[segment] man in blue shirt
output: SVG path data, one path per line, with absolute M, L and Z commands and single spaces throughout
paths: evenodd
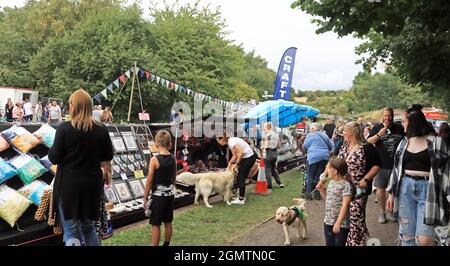
M 324 171 L 327 163 L 329 159 L 330 152 L 332 149 L 332 144 L 330 140 L 327 135 L 323 132 L 321 132 L 323 126 L 317 123 L 312 123 L 310 126 L 308 135 L 307 135 L 303 145 L 305 151 L 307 156 L 307 187 L 306 192 L 303 197 L 311 200 L 314 196 L 314 199 L 320 200 L 320 194 L 318 190 L 312 196 L 311 193 L 314 189 L 319 181 L 319 177 Z

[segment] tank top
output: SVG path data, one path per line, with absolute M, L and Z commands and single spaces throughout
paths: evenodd
M 412 153 L 407 150 L 405 151 L 403 164 L 404 162 L 404 169 L 407 170 L 420 171 L 429 172 L 431 168 L 431 162 L 430 157 L 427 149 L 421 151 L 416 153 Z
M 167 154 L 169 155 L 158 155 L 156 156 L 158 160 L 159 164 L 159 168 L 155 170 L 153 182 L 152 186 L 152 190 L 155 191 L 158 185 L 166 186 L 167 187 L 171 185 L 175 182 L 176 174 L 176 164 L 175 157 L 171 154 Z

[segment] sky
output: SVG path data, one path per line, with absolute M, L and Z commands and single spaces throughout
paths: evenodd
M 363 41 L 350 37 L 338 38 L 336 33 L 316 34 L 317 26 L 311 22 L 312 17 L 299 10 L 291 9 L 290 6 L 293 0 L 199 0 L 202 6 L 209 4 L 212 8 L 219 6 L 223 17 L 228 25 L 227 30 L 231 33 L 229 38 L 237 44 L 241 44 L 247 52 L 254 50 L 259 55 L 267 60 L 269 68 L 277 71 L 280 59 L 286 49 L 290 47 L 298 47 L 293 76 L 292 87 L 298 90 L 326 90 L 347 89 L 351 87 L 354 76 L 362 70 L 362 66 L 354 63 L 358 58 L 353 49 Z M 0 7 L 9 6 L 22 6 L 26 0 L 0 0 Z M 187 3 L 194 3 L 198 0 L 178 0 L 181 5 Z M 144 11 L 148 10 L 148 1 L 142 0 L 142 7 Z M 167 3 L 173 3 L 177 0 L 166 0 Z M 268 88 L 270 95 L 273 88 Z

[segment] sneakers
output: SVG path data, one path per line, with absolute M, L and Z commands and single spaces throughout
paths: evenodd
M 300 196 L 303 198 L 307 200 L 312 200 L 312 198 L 311 194 L 304 193 Z
M 284 188 L 286 186 L 284 184 L 280 183 L 279 186 L 280 188 Z
M 380 213 L 379 215 L 378 222 L 382 224 L 383 224 L 387 223 L 386 214 L 384 213 Z
M 241 200 L 242 199 L 237 198 L 233 199 L 230 203 L 236 205 L 244 205 L 245 203 L 245 198 Z

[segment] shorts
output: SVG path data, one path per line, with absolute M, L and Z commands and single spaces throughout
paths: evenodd
M 174 196 L 156 196 L 152 195 L 152 202 L 151 207 L 150 207 L 152 211 L 149 220 L 149 224 L 156 226 L 160 226 L 162 222 L 163 223 L 172 223 L 173 219 L 174 201 Z
M 382 189 L 386 189 L 389 183 L 390 177 L 392 170 L 393 169 L 385 169 L 381 168 L 379 172 L 377 174 L 374 179 L 374 184 L 373 182 L 374 187 Z

